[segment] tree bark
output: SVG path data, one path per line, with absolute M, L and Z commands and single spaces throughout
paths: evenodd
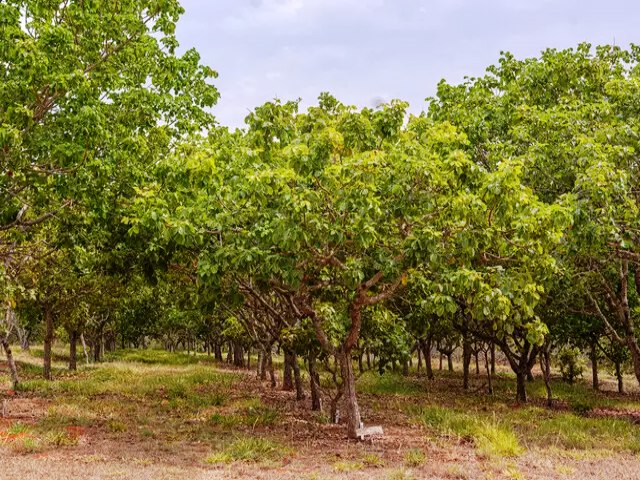
M 491 342 L 490 350 L 490 354 L 491 374 L 495 376 L 496 371 L 496 367 L 495 348 L 495 343 Z
M 621 362 L 617 361 L 616 363 L 615 361 L 615 373 L 617 380 L 618 393 L 624 393 L 623 374 L 622 376 L 621 366 Z
M 493 375 L 490 368 L 489 353 L 490 352 L 485 351 L 484 354 L 485 366 L 487 377 L 488 388 L 488 392 L 491 396 L 494 392 L 493 391 Z
M 597 351 L 595 343 L 591 345 L 591 350 L 590 355 L 592 370 L 592 387 L 595 391 L 599 391 L 599 381 L 598 370 L 597 355 Z
M 77 344 L 78 334 L 76 330 L 69 332 L 69 340 L 70 344 L 69 351 L 69 363 L 68 368 L 73 371 L 77 370 Z
M 239 342 L 233 342 L 233 365 L 240 368 L 244 367 L 244 353 L 242 344 Z
M 294 376 L 294 380 L 296 393 L 296 399 L 299 401 L 304 399 L 305 395 L 298 361 L 297 356 L 294 352 L 292 355 L 292 367 Z
M 551 372 L 550 369 L 550 362 L 549 347 L 545 346 L 540 353 L 540 365 L 543 376 L 546 391 L 547 395 L 547 406 L 552 408 L 553 402 L 552 391 L 550 383 Z
M 426 340 L 422 342 L 422 349 L 427 377 L 431 381 L 434 377 L 431 354 L 432 346 L 432 339 L 429 335 Z
M 316 358 L 314 354 L 309 354 L 308 362 L 309 368 L 310 386 L 312 405 L 311 407 L 312 411 L 321 411 L 322 407 L 321 398 L 319 390 L 319 376 L 317 372 Z
M 463 386 L 464 390 L 469 390 L 469 380 L 471 357 L 471 348 L 469 340 L 467 334 L 464 334 L 463 341 Z
M 294 389 L 293 379 L 292 372 L 292 364 L 291 357 L 292 359 L 292 354 L 289 350 L 285 349 L 284 352 L 283 378 L 282 391 L 293 391 Z
M 517 402 L 522 404 L 527 402 L 526 382 L 527 372 L 526 370 L 520 370 L 516 373 L 517 385 L 516 398 Z
M 45 333 L 44 338 L 44 347 L 43 370 L 43 378 L 50 381 L 52 377 L 51 371 L 52 365 L 52 346 L 54 335 L 54 326 L 53 315 L 49 304 L 45 302 L 44 307 Z
M 447 356 L 448 371 L 452 372 L 454 371 L 452 357 L 452 353 L 448 353 Z
M 85 365 L 89 366 L 89 357 L 86 343 L 85 338 L 83 332 L 81 335 L 80 333 L 80 338 L 83 349 L 83 352 L 85 360 Z
M 19 378 L 16 366 L 11 347 L 7 338 L 3 338 L 1 342 L 6 355 L 7 361 L 10 370 L 12 385 L 12 389 L 16 390 L 19 384 Z
M 351 351 L 347 350 L 343 350 L 339 356 L 341 374 L 344 390 L 347 424 L 347 436 L 351 439 L 358 439 L 357 431 L 362 425 L 360 411 L 356 394 L 355 378 L 351 356 Z
M 272 352 L 271 348 L 266 352 L 267 360 L 267 365 L 269 373 L 270 378 L 270 382 L 271 388 L 276 388 L 277 384 L 276 379 L 275 372 L 273 364 Z

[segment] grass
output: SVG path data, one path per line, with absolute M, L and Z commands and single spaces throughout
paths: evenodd
M 380 395 L 416 396 L 424 394 L 425 390 L 424 382 L 418 380 L 414 377 L 406 377 L 394 372 L 386 372 L 383 376 L 373 371 L 369 371 L 362 375 L 358 380 L 358 392 Z
M 275 442 L 267 439 L 255 437 L 238 438 L 230 444 L 226 445 L 221 451 L 213 453 L 205 459 L 205 463 L 214 464 L 240 462 L 265 463 L 281 461 L 286 456 L 290 454 L 291 450 L 279 442 Z
M 301 438 L 325 438 L 350 451 L 340 456 L 327 455 L 327 450 L 316 451 L 313 442 L 303 443 L 303 454 L 315 461 L 319 453 L 326 459 L 330 478 L 348 478 L 352 472 L 371 469 L 371 478 L 411 479 L 430 467 L 431 449 L 473 448 L 481 462 L 497 462 L 501 467 L 495 472 L 512 479 L 527 474 L 520 454 L 545 455 L 557 462 L 589 459 L 597 461 L 615 454 L 640 454 L 640 428 L 624 416 L 640 412 L 639 396 L 592 392 L 587 381 L 569 385 L 554 379 L 553 387 L 556 409 L 544 408 L 545 389 L 541 380 L 526 384 L 532 403 L 521 407 L 514 404 L 514 378 L 504 373 L 495 377 L 495 395 L 488 396 L 481 390 L 462 391 L 460 373 L 436 372 L 436 380 L 427 381 L 422 374 L 405 377 L 392 371 L 381 376 L 373 372 L 364 373 L 358 380 L 359 399 L 366 423 L 403 429 L 413 440 L 404 448 L 384 454 L 384 460 L 366 444 L 341 443 L 345 437 L 326 433 L 340 431 L 327 423 L 328 416 L 310 412 L 306 404 L 296 403 L 295 411 L 290 413 L 291 395 L 279 392 L 266 395 L 242 374 L 223 371 L 208 363 L 205 357 L 151 350 L 123 350 L 110 354 L 108 363 L 87 367 L 82 364 L 76 373 L 56 368 L 54 382 L 40 380 L 41 368 L 24 352 L 18 352 L 19 367 L 24 381 L 17 395 L 18 400 L 35 401 L 40 409 L 35 420 L 0 424 L 0 446 L 24 455 L 59 448 L 73 449 L 84 435 L 135 445 L 144 441 L 171 456 L 192 444 L 203 446 L 213 452 L 205 461 L 215 465 L 242 463 L 260 468 L 283 461 L 293 454 L 290 445 L 297 445 L 295 436 L 308 428 L 311 436 Z M 464 478 L 469 470 L 461 463 L 459 473 L 450 471 L 445 478 Z M 1 371 L 0 385 L 8 385 L 8 376 Z M 425 436 L 437 441 L 424 446 Z M 554 475 L 562 472 L 552 464 L 550 468 Z M 483 378 L 473 379 L 479 385 Z
M 433 430 L 438 434 L 457 437 L 461 440 L 468 440 L 473 442 L 479 452 L 492 456 L 511 457 L 520 455 L 524 451 L 513 431 L 504 423 L 493 420 L 480 418 L 476 416 L 450 409 L 436 406 L 426 406 L 418 413 L 418 417 L 422 423 Z
M 140 363 L 150 365 L 194 365 L 202 362 L 203 357 L 182 352 L 170 352 L 162 350 L 147 349 L 143 350 L 131 349 L 125 349 L 105 354 L 105 360 L 111 362 Z
M 421 450 L 417 449 L 411 449 L 405 453 L 404 458 L 404 462 L 406 466 L 411 467 L 418 467 L 422 465 L 426 461 L 426 457 L 425 453 Z

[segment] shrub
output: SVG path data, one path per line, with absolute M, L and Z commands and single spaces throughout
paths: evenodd
M 558 360 L 561 373 L 564 380 L 572 385 L 577 378 L 582 376 L 584 368 L 584 360 L 581 351 L 576 347 L 564 347 L 558 355 Z

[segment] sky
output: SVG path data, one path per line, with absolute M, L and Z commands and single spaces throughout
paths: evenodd
M 426 108 L 426 98 L 434 93 L 441 78 L 457 84 L 467 76 L 482 76 L 487 66 L 497 62 L 501 51 L 509 51 L 520 57 L 537 56 L 543 49 L 575 47 L 580 42 L 626 46 L 630 43 L 640 43 L 640 1 L 636 0 L 181 0 L 186 12 L 178 23 L 177 35 L 183 49 L 195 47 L 202 56 L 202 62 L 220 73 L 215 83 L 222 97 L 213 111 L 220 123 L 232 127 L 243 127 L 245 116 L 255 107 L 275 98 L 283 100 L 302 99 L 302 107 L 315 103 L 320 92 L 329 91 L 345 104 L 364 107 L 399 98 L 410 102 L 411 111 L 417 113 Z

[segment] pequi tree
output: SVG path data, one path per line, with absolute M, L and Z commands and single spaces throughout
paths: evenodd
M 461 85 L 440 84 L 436 98 L 432 99 L 429 117 L 439 121 L 450 121 L 467 134 L 470 140 L 468 151 L 476 163 L 492 170 L 497 169 L 504 158 L 518 158 L 523 164 L 523 182 L 543 200 L 571 205 L 573 224 L 558 255 L 562 267 L 569 270 L 573 278 L 571 288 L 586 299 L 587 315 L 596 317 L 619 348 L 630 350 L 636 376 L 640 382 L 640 349 L 636 333 L 638 319 L 636 306 L 640 284 L 639 164 L 637 158 L 639 131 L 639 46 L 632 45 L 626 50 L 612 46 L 603 46 L 593 49 L 586 43 L 575 49 L 544 51 L 539 58 L 519 60 L 508 54 L 503 55 L 498 65 L 490 67 L 484 77 L 469 79 Z

